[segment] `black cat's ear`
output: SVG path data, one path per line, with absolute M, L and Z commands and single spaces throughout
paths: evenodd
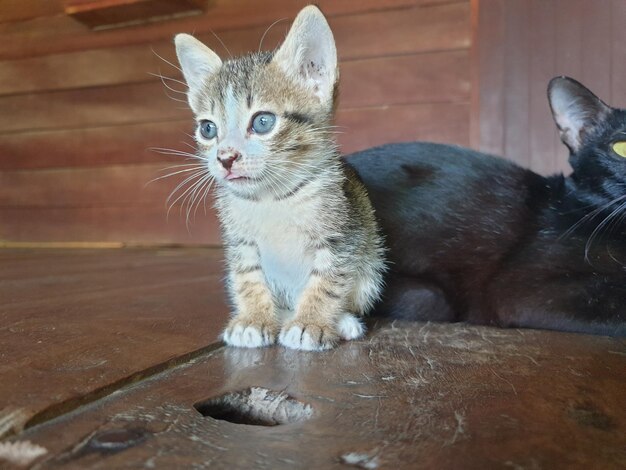
M 568 77 L 556 77 L 551 80 L 548 87 L 548 96 L 553 116 L 559 130 L 561 139 L 573 154 L 578 151 L 582 145 L 587 134 L 597 125 L 605 119 L 612 109 L 603 102 L 594 94 L 579 82 Z

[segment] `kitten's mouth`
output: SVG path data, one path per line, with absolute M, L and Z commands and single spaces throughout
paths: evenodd
M 232 173 L 228 173 L 225 177 L 226 180 L 231 181 L 242 181 L 249 180 L 250 178 L 245 176 Z

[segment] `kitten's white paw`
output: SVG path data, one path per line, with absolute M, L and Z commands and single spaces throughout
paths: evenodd
M 294 349 L 313 351 L 320 351 L 333 348 L 337 342 L 338 337 L 335 331 L 329 327 L 312 324 L 303 324 L 294 322 L 285 326 L 280 333 L 279 337 L 279 341 L 283 346 Z
M 352 340 L 360 338 L 364 335 L 366 330 L 364 326 L 360 320 L 355 316 L 351 314 L 344 314 L 339 321 L 337 325 L 338 332 L 341 338 L 345 340 Z
M 254 348 L 268 346 L 275 343 L 275 334 L 270 327 L 254 324 L 250 324 L 234 319 L 229 324 L 222 334 L 222 338 L 226 344 L 238 347 Z

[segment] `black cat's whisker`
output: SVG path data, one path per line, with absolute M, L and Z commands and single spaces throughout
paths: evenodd
M 286 20 L 288 18 L 281 18 L 272 23 L 265 31 L 262 36 L 259 44 L 258 51 L 256 51 L 260 53 L 262 48 L 263 42 L 266 36 L 271 29 L 277 24 L 281 22 Z
M 626 201 L 622 203 L 607 216 L 603 219 L 601 223 L 596 226 L 589 237 L 585 246 L 585 259 L 589 262 L 589 253 L 594 240 L 601 234 L 602 230 L 611 220 L 614 217 L 621 212 L 626 208 Z M 618 199 L 622 200 L 626 198 L 626 195 Z
M 563 239 L 568 237 L 570 235 L 577 229 L 585 223 L 592 220 L 598 216 L 607 209 L 615 204 L 620 202 L 625 199 L 626 199 L 626 195 L 623 195 L 609 202 L 604 205 L 597 208 L 584 216 L 575 223 L 568 229 L 564 233 L 559 236 L 559 239 Z

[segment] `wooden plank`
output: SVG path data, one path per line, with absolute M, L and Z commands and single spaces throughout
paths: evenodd
M 63 14 L 63 10 L 59 2 L 47 0 L 4 0 L 0 9 L 0 23 L 7 23 L 20 22 L 44 16 L 50 16 Z
M 556 64 L 559 75 L 565 75 L 574 78 L 581 77 L 583 68 L 582 59 L 583 26 L 583 22 L 584 18 L 582 13 L 585 0 L 554 0 L 558 13 L 555 28 L 556 34 L 559 39 L 557 43 L 557 53 Z
M 478 14 L 478 42 L 474 46 L 477 50 L 480 74 L 480 80 L 477 85 L 479 96 L 479 141 L 476 149 L 496 155 L 502 155 L 504 148 L 504 64 L 506 52 L 504 45 L 505 31 L 505 5 L 504 0 L 480 0 Z
M 581 13 L 584 33 L 580 33 L 583 38 L 581 46 L 581 60 L 584 65 L 580 77 L 575 77 L 598 95 L 609 102 L 611 90 L 611 61 L 612 57 L 611 50 L 614 46 L 611 41 L 611 0 L 599 0 L 593 3 L 581 2 Z
M 74 255 L 63 249 L 64 256 L 51 259 L 51 263 L 63 263 L 62 272 L 54 271 L 49 267 L 43 267 L 41 260 L 21 266 L 25 259 L 29 261 L 25 254 L 11 262 L 20 266 L 4 268 L 0 274 L 2 281 L 3 314 L 10 324 L 18 318 L 20 312 L 44 310 L 56 304 L 70 303 L 67 299 L 71 298 L 78 302 L 97 299 L 131 285 L 138 290 L 169 283 L 176 285 L 186 281 L 188 274 L 184 276 L 185 281 L 180 279 L 181 271 L 189 264 L 187 259 L 191 254 L 179 255 L 171 249 L 137 251 L 125 258 L 118 249 L 101 251 L 97 254 L 92 250 L 79 250 L 85 252 Z M 211 281 L 207 283 L 207 294 L 218 292 L 220 288 L 217 281 L 222 277 L 223 267 L 219 257 L 206 249 L 195 248 L 196 254 L 204 261 L 197 266 L 193 263 L 191 269 L 197 269 L 203 266 L 206 272 L 199 277 L 206 279 L 211 276 Z M 32 292 L 37 292 L 37 296 L 33 296 Z M 150 271 L 152 276 L 145 275 Z
M 0 107 L 11 112 L 0 117 L 0 129 L 4 132 L 26 132 L 138 123 L 162 120 L 181 119 L 191 114 L 186 108 L 186 103 L 180 103 L 169 98 L 184 99 L 185 95 L 167 90 L 161 83 L 150 82 L 110 87 L 50 92 L 34 95 L 22 95 L 0 98 Z M 347 108 L 400 104 L 410 104 L 458 101 L 467 102 L 469 98 L 469 81 L 467 75 L 468 58 L 466 51 L 453 51 L 354 61 L 342 65 L 342 78 L 340 88 L 340 107 Z M 0 143 L 0 149 L 5 148 L 9 152 L 24 143 L 28 138 L 18 137 L 13 139 L 9 136 L 7 143 Z M 74 139 L 60 146 L 76 145 L 78 141 Z M 34 148 L 35 142 L 26 144 L 29 150 Z M 113 145 L 120 146 L 115 143 L 104 144 L 107 149 Z M 185 90 L 181 85 L 176 85 L 178 90 Z M 1 160 L 14 159 L 2 156 Z M 67 112 L 68 107 L 72 107 L 72 113 Z M 22 154 L 26 148 L 18 149 Z
M 56 167 L 82 167 L 114 165 L 132 163 L 155 163 L 163 161 L 186 163 L 183 157 L 170 157 L 149 149 L 153 147 L 175 149 L 186 152 L 194 152 L 193 141 L 188 134 L 192 132 L 194 125 L 190 116 L 182 120 L 115 126 L 53 131 L 28 132 L 1 135 L 0 140 L 0 170 L 34 169 Z
M 80 50 L 104 48 L 159 41 L 171 38 L 175 33 L 185 31 L 194 32 L 198 34 L 253 27 L 267 27 L 279 18 L 293 18 L 300 9 L 310 2 L 306 0 L 269 0 L 262 3 L 245 0 L 214 0 L 204 15 L 165 22 L 127 28 L 124 35 L 115 30 L 92 33 L 84 26 L 64 16 L 42 18 L 34 20 L 25 27 L 19 24 L 7 26 L 0 24 L 0 60 L 55 54 Z M 467 8 L 467 0 L 449 4 L 451 0 L 389 0 L 383 3 L 376 0 L 347 0 L 339 2 L 332 0 L 322 0 L 317 3 L 331 20 L 333 26 L 332 18 L 337 17 L 337 21 L 351 23 L 362 21 L 358 16 L 345 15 L 397 8 L 411 16 L 410 8 L 415 7 L 425 17 L 434 20 L 444 14 L 463 15 Z M 380 42 L 385 43 L 397 39 L 397 34 L 391 33 L 389 38 L 377 36 L 375 41 L 362 40 L 359 48 L 364 51 L 369 47 L 378 48 Z M 438 30 L 436 25 L 426 25 L 427 34 Z M 416 35 L 420 37 L 419 27 L 416 27 Z M 453 37 L 459 37 L 458 33 L 452 32 Z
M 421 140 L 462 145 L 468 146 L 469 142 L 469 106 L 465 104 L 431 104 L 433 105 L 399 106 L 339 111 L 337 122 L 341 133 L 338 137 L 343 153 L 349 153 L 385 143 Z
M 504 151 L 503 156 L 525 167 L 529 166 L 529 137 L 530 133 L 529 122 L 529 59 L 531 52 L 529 48 L 529 3 L 525 0 L 511 0 L 506 2 L 505 18 L 506 30 L 505 42 L 506 54 L 504 64 Z
M 12 280 L 11 267 L 21 270 L 19 260 L 4 268 L 0 285 L 0 298 L 13 300 L 11 304 L 0 307 L 0 373 L 4 379 L 0 385 L 0 401 L 4 407 L 14 407 L 23 411 L 23 420 L 50 407 L 62 407 L 66 403 L 120 381 L 128 380 L 142 371 L 205 347 L 215 341 L 226 319 L 227 310 L 221 284 L 220 250 L 152 250 L 99 250 L 84 252 L 67 251 L 53 263 L 29 264 L 34 279 Z M 75 256 L 80 258 L 81 273 L 73 268 Z M 28 253 L 20 258 L 28 260 Z
M 534 32 L 529 38 L 529 47 L 531 51 L 540 51 L 540 53 L 531 53 L 529 57 L 529 121 L 530 125 L 529 146 L 529 166 L 535 171 L 545 176 L 567 168 L 567 159 L 560 159 L 556 148 L 561 145 L 546 96 L 547 85 L 552 77 L 556 76 L 556 37 L 555 26 L 557 12 L 553 1 L 533 0 L 530 5 L 529 24 L 534 25 Z
M 9 96 L 0 99 L 0 106 L 4 111 L 0 116 L 0 128 L 3 133 L 21 131 L 30 132 L 57 129 L 98 127 L 116 124 L 131 124 L 153 122 L 159 120 L 163 121 L 175 119 L 191 118 L 186 102 L 175 101 L 165 94 L 169 92 L 159 83 L 144 83 L 105 88 L 92 88 L 36 94 Z M 179 100 L 184 99 L 184 95 L 173 97 Z
M 222 348 L 150 380 L 126 388 L 118 394 L 58 420 L 31 429 L 14 438 L 34 442 L 49 451 L 37 463 L 43 468 L 189 468 L 199 467 L 292 469 L 297 468 L 346 469 L 348 462 L 360 462 L 355 468 L 530 468 L 622 468 L 624 461 L 626 414 L 623 404 L 624 358 L 626 348 L 623 340 L 542 331 L 504 330 L 455 324 L 397 322 L 373 325 L 368 336 L 325 353 L 296 352 L 277 347 L 250 350 Z M 250 411 L 237 419 L 224 413 L 219 419 L 201 415 L 193 405 L 230 393 L 250 391 L 254 386 L 258 398 L 243 402 L 256 411 L 265 410 L 267 426 L 251 425 Z M 116 436 L 116 451 L 103 451 L 104 443 Z M 275 397 L 281 392 L 292 398 L 285 403 Z M 283 406 L 290 412 L 276 413 Z
M 626 87 L 622 86 L 626 75 L 626 48 L 613 46 L 611 49 L 612 58 L 611 59 L 611 90 L 609 103 L 614 106 L 626 108 Z M 611 44 L 626 44 L 626 29 L 622 27 L 626 22 L 626 2 L 618 0 L 613 0 L 610 7 L 611 21 Z
M 171 19 L 177 16 L 199 14 L 206 9 L 206 2 L 202 0 L 63 0 L 65 13 L 95 30 L 161 21 Z
M 170 244 L 220 246 L 221 242 L 217 220 L 208 208 L 205 216 L 202 206 L 186 227 L 186 215 L 174 211 L 167 217 L 165 207 L 129 205 L 127 206 L 51 208 L 43 207 L 30 208 L 16 207 L 0 209 L 0 240 L 34 242 L 60 242 L 73 241 L 96 242 L 123 242 L 128 245 L 139 245 L 144 246 Z
M 160 73 L 180 80 L 179 72 L 157 56 L 176 64 L 173 45 L 169 39 L 155 43 L 91 50 L 0 62 L 0 95 L 37 91 L 56 90 L 139 82 L 144 82 L 151 78 L 148 73 Z M 466 12 L 464 8 L 455 5 L 428 10 L 426 16 L 421 8 L 384 11 L 348 17 L 339 17 L 331 20 L 341 61 L 347 60 L 450 49 L 466 48 L 469 44 L 469 26 L 463 16 Z M 223 56 L 237 55 L 256 50 L 267 26 L 240 30 L 220 32 L 220 38 L 228 48 L 228 53 L 213 33 L 201 34 L 197 37 Z M 289 22 L 285 21 L 272 28 L 264 38 L 263 49 L 268 50 L 276 46 L 283 40 Z M 385 38 L 393 31 L 392 37 L 374 46 L 365 39 L 372 35 L 372 23 Z M 370 46 L 364 47 L 363 42 Z
M 0 172 L 0 207 L 50 207 L 93 207 L 122 206 L 132 204 L 143 207 L 150 204 L 154 207 L 163 207 L 169 193 L 188 176 L 204 169 L 205 165 L 199 162 L 193 167 L 179 167 L 175 164 L 164 162 L 145 165 L 124 165 L 93 168 L 70 168 L 33 171 L 29 170 L 21 171 Z M 181 171 L 185 172 L 174 176 L 151 182 L 156 178 L 172 173 Z M 176 165 L 177 168 L 165 169 Z
M 470 86 L 468 73 L 469 59 L 467 50 L 460 51 L 440 52 L 394 57 L 387 57 L 369 60 L 350 61 L 341 65 L 341 75 L 339 103 L 342 108 L 355 108 L 369 106 L 446 102 L 468 102 Z

